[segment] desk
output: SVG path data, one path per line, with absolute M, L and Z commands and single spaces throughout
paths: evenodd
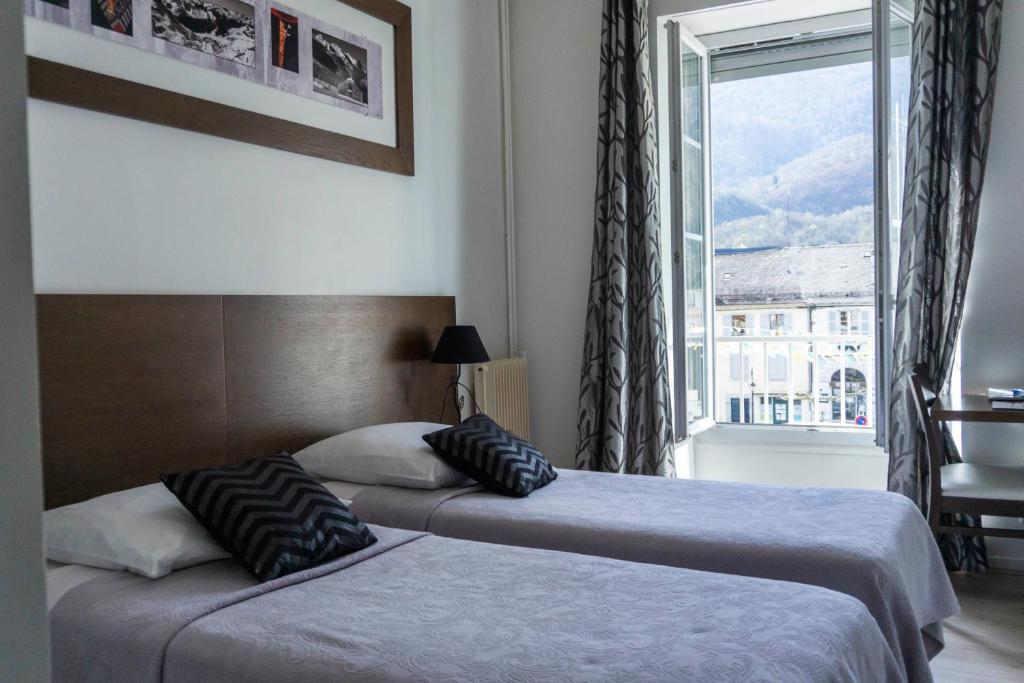
M 936 422 L 948 422 L 952 421 L 967 422 L 1010 423 L 1024 424 L 1024 410 L 1015 409 L 1003 410 L 993 409 L 987 396 L 978 394 L 966 394 L 962 395 L 939 395 L 932 407 L 931 414 L 932 420 Z

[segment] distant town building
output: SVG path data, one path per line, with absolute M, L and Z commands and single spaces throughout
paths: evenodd
M 716 416 L 719 422 L 775 424 L 840 424 L 869 427 L 874 418 L 875 373 L 874 332 L 874 261 L 871 243 L 842 245 L 718 250 L 715 255 Z

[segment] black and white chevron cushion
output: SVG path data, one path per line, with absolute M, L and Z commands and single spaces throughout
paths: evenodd
M 286 453 L 218 468 L 160 475 L 164 484 L 221 545 L 262 582 L 318 565 L 371 545 L 377 540 L 370 530 L 343 504 L 325 488 L 313 479 Z
M 447 464 L 469 476 L 493 491 L 509 496 L 524 497 L 557 478 L 557 473 L 551 465 L 533 445 L 507 432 L 486 415 L 479 413 L 468 418 L 455 426 L 425 435 L 422 437 Z

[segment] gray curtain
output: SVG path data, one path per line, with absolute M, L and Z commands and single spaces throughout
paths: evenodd
M 1003 0 L 919 0 L 913 30 L 911 103 L 894 335 L 894 359 L 891 385 L 888 489 L 911 497 L 927 515 L 928 466 L 909 391 L 909 375 L 916 363 L 927 363 L 934 387 L 943 387 L 949 379 L 963 311 L 964 298 L 973 252 L 990 133 Z M 986 565 L 984 542 L 981 538 L 954 536 L 939 538 L 948 568 L 978 570 Z M 961 460 L 951 439 L 945 438 L 947 463 Z M 954 523 L 975 525 L 978 521 L 963 517 Z
M 672 427 L 659 235 L 657 160 L 654 105 L 651 86 L 647 33 L 648 0 L 605 0 L 603 13 L 598 142 L 598 169 L 592 266 L 579 403 L 576 465 L 579 469 L 673 476 Z

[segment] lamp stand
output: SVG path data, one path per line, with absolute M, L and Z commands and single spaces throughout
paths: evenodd
M 472 400 L 474 406 L 478 412 L 480 410 L 472 390 L 461 381 L 461 364 L 456 364 L 456 370 L 455 374 L 451 376 L 450 381 L 446 388 L 442 402 L 442 409 L 438 422 L 443 424 L 448 402 L 448 394 L 452 393 L 452 400 L 456 409 L 457 417 L 456 423 L 461 422 L 463 409 L 465 404 L 465 396 L 459 394 L 459 388 L 464 388 Z

